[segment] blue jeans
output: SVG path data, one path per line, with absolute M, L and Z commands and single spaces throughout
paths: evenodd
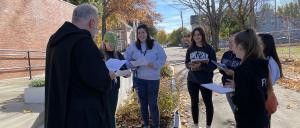
M 136 84 L 135 87 L 138 97 L 140 104 L 141 111 L 142 117 L 144 121 L 144 125 L 147 126 L 149 125 L 149 114 L 148 107 L 150 108 L 150 112 L 151 118 L 155 128 L 158 128 L 160 124 L 160 117 L 159 113 L 158 102 L 157 100 L 159 88 L 160 80 L 145 80 L 136 78 L 135 80 Z

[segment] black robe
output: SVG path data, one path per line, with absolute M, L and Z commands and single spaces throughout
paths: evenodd
M 46 57 L 45 84 L 46 88 L 45 105 L 45 128 L 110 128 L 110 116 L 111 116 L 108 105 L 108 93 L 111 87 L 111 81 L 108 70 L 106 67 L 105 62 L 101 59 L 101 54 L 95 44 L 90 34 L 87 30 L 80 29 L 71 23 L 65 22 L 50 38 L 47 46 Z

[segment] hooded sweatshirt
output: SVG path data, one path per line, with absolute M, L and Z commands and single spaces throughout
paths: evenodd
M 236 115 L 237 124 L 237 128 L 265 128 L 268 123 L 268 117 L 267 112 L 265 108 L 265 102 L 267 98 L 267 88 L 268 84 L 267 79 L 269 74 L 268 69 L 268 61 L 261 59 L 246 59 L 241 65 L 236 68 L 235 73 L 234 79 L 235 85 L 235 94 L 233 97 L 233 101 L 236 106 L 237 110 Z
M 236 56 L 232 51 L 228 51 L 224 53 L 222 57 L 221 62 L 223 64 L 225 64 L 228 69 L 235 70 L 235 68 L 239 65 L 241 60 L 238 58 Z M 220 70 L 220 72 L 223 76 L 222 75 L 222 80 L 223 86 L 227 80 L 227 79 L 231 79 L 232 81 L 233 77 L 228 75 L 222 70 Z
M 158 42 L 154 41 L 153 47 L 152 49 L 148 49 L 146 45 L 146 43 L 141 43 L 141 50 L 138 49 L 136 45 L 136 43 L 132 43 L 126 50 L 125 54 L 124 55 L 125 59 L 130 61 L 134 60 L 138 60 L 142 59 L 146 61 L 146 65 L 143 65 L 138 67 L 135 74 L 137 78 L 147 80 L 159 80 L 160 78 L 160 70 L 164 65 L 166 61 L 167 57 L 165 52 Z M 148 67 L 147 64 L 149 64 L 152 63 L 154 67 L 152 68 Z
M 108 105 L 107 94 L 111 87 L 111 81 L 108 70 L 103 60 L 100 59 L 101 55 L 92 38 L 90 33 L 86 30 L 80 29 L 71 23 L 66 21 L 50 38 L 47 47 L 46 56 L 45 87 L 46 96 L 45 97 L 45 127 L 48 128 L 84 127 L 85 126 L 109 128 L 110 117 Z
M 188 81 L 201 84 L 211 83 L 213 78 L 213 71 L 217 68 L 216 65 L 213 64 L 211 60 L 217 61 L 216 60 L 216 55 L 215 51 L 210 45 L 207 44 L 202 46 L 204 47 L 192 46 L 187 50 L 186 55 L 185 63 L 187 68 L 189 69 L 188 76 Z M 208 64 L 202 63 L 200 67 L 200 70 L 196 71 L 192 71 L 190 70 L 191 68 L 189 64 L 190 63 L 192 59 L 208 59 L 209 61 L 209 63 Z

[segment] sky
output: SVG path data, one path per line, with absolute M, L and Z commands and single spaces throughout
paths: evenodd
M 194 13 L 192 10 L 188 9 L 183 9 L 177 6 L 176 5 L 175 0 L 153 0 L 156 6 L 155 10 L 162 15 L 163 19 L 161 23 L 160 21 L 156 26 L 158 29 L 162 29 L 166 31 L 167 33 L 171 33 L 174 30 L 181 27 L 181 23 L 180 12 L 181 10 L 183 13 L 183 26 L 189 29 L 191 29 L 190 20 L 190 16 L 195 14 Z M 294 0 L 277 0 L 277 4 L 279 5 L 293 1 L 296 1 Z M 267 0 L 272 3 L 273 3 L 274 0 Z
M 156 26 L 158 29 L 162 29 L 166 31 L 167 33 L 171 33 L 172 31 L 181 27 L 180 8 L 175 5 L 174 4 L 173 0 L 152 0 L 154 1 L 156 5 L 156 9 L 155 10 L 162 15 L 163 19 L 161 23 L 160 21 Z M 186 10 L 182 10 L 183 16 L 183 26 L 189 29 L 191 29 L 190 22 L 190 16 L 194 14 L 195 13 L 191 10 L 190 10 L 184 9 Z

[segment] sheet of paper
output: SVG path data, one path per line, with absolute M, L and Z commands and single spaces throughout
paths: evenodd
M 127 61 L 127 60 L 112 59 L 110 59 L 105 62 L 108 69 L 111 71 L 115 72 L 119 70 Z
M 221 63 L 215 62 L 217 61 L 212 60 L 212 63 L 216 65 L 218 68 L 222 70 L 227 69 L 226 65 L 225 65 Z
M 130 74 L 132 72 L 129 70 L 120 70 L 116 71 L 115 75 L 116 73 L 116 76 L 126 76 Z
M 234 89 L 232 88 L 228 88 L 224 87 L 221 85 L 213 83 L 208 83 L 210 84 L 202 84 L 200 85 L 208 89 L 218 93 L 223 94 L 227 93 L 234 92 Z
M 142 58 L 140 59 L 139 59 L 135 61 L 130 61 L 130 62 L 134 67 L 147 65 L 147 61 L 143 58 Z

